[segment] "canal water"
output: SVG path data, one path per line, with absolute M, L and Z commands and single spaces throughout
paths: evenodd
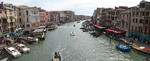
M 109 38 L 103 35 L 97 38 L 93 37 L 87 32 L 82 32 L 82 30 L 80 28 L 82 23 L 80 22 L 81 23 L 71 22 L 73 23 L 68 23 L 58 27 L 58 29 L 52 31 L 48 31 L 47 34 L 46 40 L 39 43 L 36 43 L 28 46 L 32 49 L 31 50 L 30 53 L 26 54 L 23 54 L 22 56 L 12 60 L 13 61 L 51 61 L 53 55 L 55 51 L 59 51 L 62 57 L 63 61 L 146 61 L 146 58 L 143 56 L 134 51 L 129 52 L 125 53 L 121 52 L 117 50 L 116 51 L 115 45 L 119 42 L 112 40 L 110 44 Z M 70 36 L 70 32 L 74 32 L 75 34 L 75 36 Z M 73 27 L 74 23 L 77 26 Z

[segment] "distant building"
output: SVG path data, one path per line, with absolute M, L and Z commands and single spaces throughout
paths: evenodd
M 76 14 L 72 11 L 67 10 L 62 12 L 64 12 L 64 13 L 67 17 L 67 22 L 70 22 L 74 21 L 74 15 Z
M 143 40 L 143 42 L 150 43 L 150 2 L 144 1 L 144 0 L 140 2 L 140 5 L 133 7 L 131 7 L 131 22 L 130 31 L 131 35 L 133 35 L 139 39 Z
M 50 13 L 45 11 L 43 12 L 39 12 L 39 15 L 40 25 L 46 25 L 50 20 Z
M 29 29 L 32 30 L 30 29 L 35 28 L 40 24 L 39 15 L 39 9 L 35 7 L 21 6 L 17 6 L 19 9 L 19 16 L 20 16 L 19 20 L 20 24 L 19 22 L 20 26 L 25 27 L 25 30 L 27 27 L 29 31 Z
M 60 23 L 65 23 L 67 21 L 67 17 L 65 13 L 62 11 L 60 11 Z
M 7 18 L 6 13 L 6 8 L 5 10 L 3 2 L 1 2 L 0 7 L 0 33 L 4 33 L 9 31 L 8 26 Z
M 14 30 L 15 30 L 17 26 L 16 21 L 17 23 L 16 16 L 17 18 L 16 14 L 16 10 L 15 12 L 16 8 L 16 7 L 11 4 L 4 4 L 3 6 L 5 13 L 4 15 L 8 16 L 7 17 L 7 22 L 5 22 L 5 24 L 8 23 L 6 26 L 3 27 L 8 27 L 4 29 L 7 33 L 7 30 L 10 32 L 14 32 Z M 9 29 L 7 29 L 7 28 L 8 28 Z
M 131 21 L 130 23 L 131 17 L 131 10 L 130 9 L 126 9 L 125 11 L 120 12 L 119 16 L 118 20 L 119 18 L 119 22 L 117 22 L 121 24 L 119 26 L 115 26 L 124 31 L 126 31 L 126 36 L 129 36 L 129 33 L 128 35 L 130 28 Z

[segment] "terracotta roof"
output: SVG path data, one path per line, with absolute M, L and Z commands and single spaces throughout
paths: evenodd
M 6 3 L 3 5 L 9 7 L 13 4 Z
M 30 7 L 23 5 L 21 5 L 16 7 L 20 8 L 28 8 Z
M 139 5 L 135 6 L 132 7 L 134 8 L 139 8 Z
M 119 8 L 116 10 L 126 10 L 123 8 Z

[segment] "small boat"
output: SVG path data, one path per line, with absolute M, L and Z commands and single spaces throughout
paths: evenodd
M 21 56 L 21 54 L 16 48 L 12 47 L 4 47 L 5 50 L 11 55 L 15 58 Z
M 59 53 L 60 52 L 55 52 L 54 57 L 53 55 L 52 61 L 61 61 L 61 57 Z
M 117 49 L 123 52 L 129 52 L 131 48 L 130 47 L 129 45 L 122 45 L 118 44 L 116 47 Z
M 80 21 L 77 21 L 77 23 L 80 23 Z
M 75 23 L 73 26 L 75 27 Z
M 29 49 L 26 45 L 17 43 L 13 45 L 17 48 L 15 49 L 17 49 L 22 53 L 26 53 L 30 51 L 30 47 Z
M 34 37 L 36 37 L 40 39 L 40 40 L 44 40 L 45 39 L 45 35 L 46 35 L 44 31 L 43 33 L 44 29 L 37 29 L 35 30 L 34 31 L 33 35 L 34 33 Z
M 132 45 L 132 48 L 145 54 L 146 54 L 150 55 L 150 48 L 147 48 L 143 46 Z
M 75 36 L 74 32 L 71 32 L 71 36 Z
M 80 29 L 85 29 L 84 25 L 83 27 L 82 25 Z
M 45 29 L 43 30 L 46 34 L 47 31 L 46 26 L 39 26 L 38 29 Z
M 38 38 L 28 37 L 22 37 L 17 39 L 21 39 L 30 44 L 35 43 L 33 42 L 38 42 L 40 40 Z
M 50 25 L 47 27 L 48 31 L 53 30 L 58 28 L 58 25 Z

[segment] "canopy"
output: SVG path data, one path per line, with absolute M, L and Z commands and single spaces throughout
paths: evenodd
M 129 32 L 129 34 L 137 36 L 142 39 L 149 40 L 150 40 L 150 36 L 144 35 L 134 32 Z
M 3 33 L 5 34 L 1 34 L 0 37 L 3 37 L 10 34 L 11 33 Z
M 22 28 L 17 28 L 16 31 L 18 31 L 22 30 Z
M 18 37 L 23 35 L 24 34 L 20 34 L 16 33 L 15 35 Z
M 90 24 L 93 24 L 93 22 L 90 22 Z
M 122 31 L 110 29 L 106 29 L 106 31 L 108 31 L 119 34 L 124 32 L 122 32 Z
M 7 39 L 8 41 L 13 42 L 15 40 Z
M 24 34 L 15 33 L 17 32 L 12 32 L 12 34 L 14 34 L 18 37 L 23 35 Z
M 101 26 L 94 24 L 92 25 L 94 26 L 101 29 L 106 28 L 106 27 Z

